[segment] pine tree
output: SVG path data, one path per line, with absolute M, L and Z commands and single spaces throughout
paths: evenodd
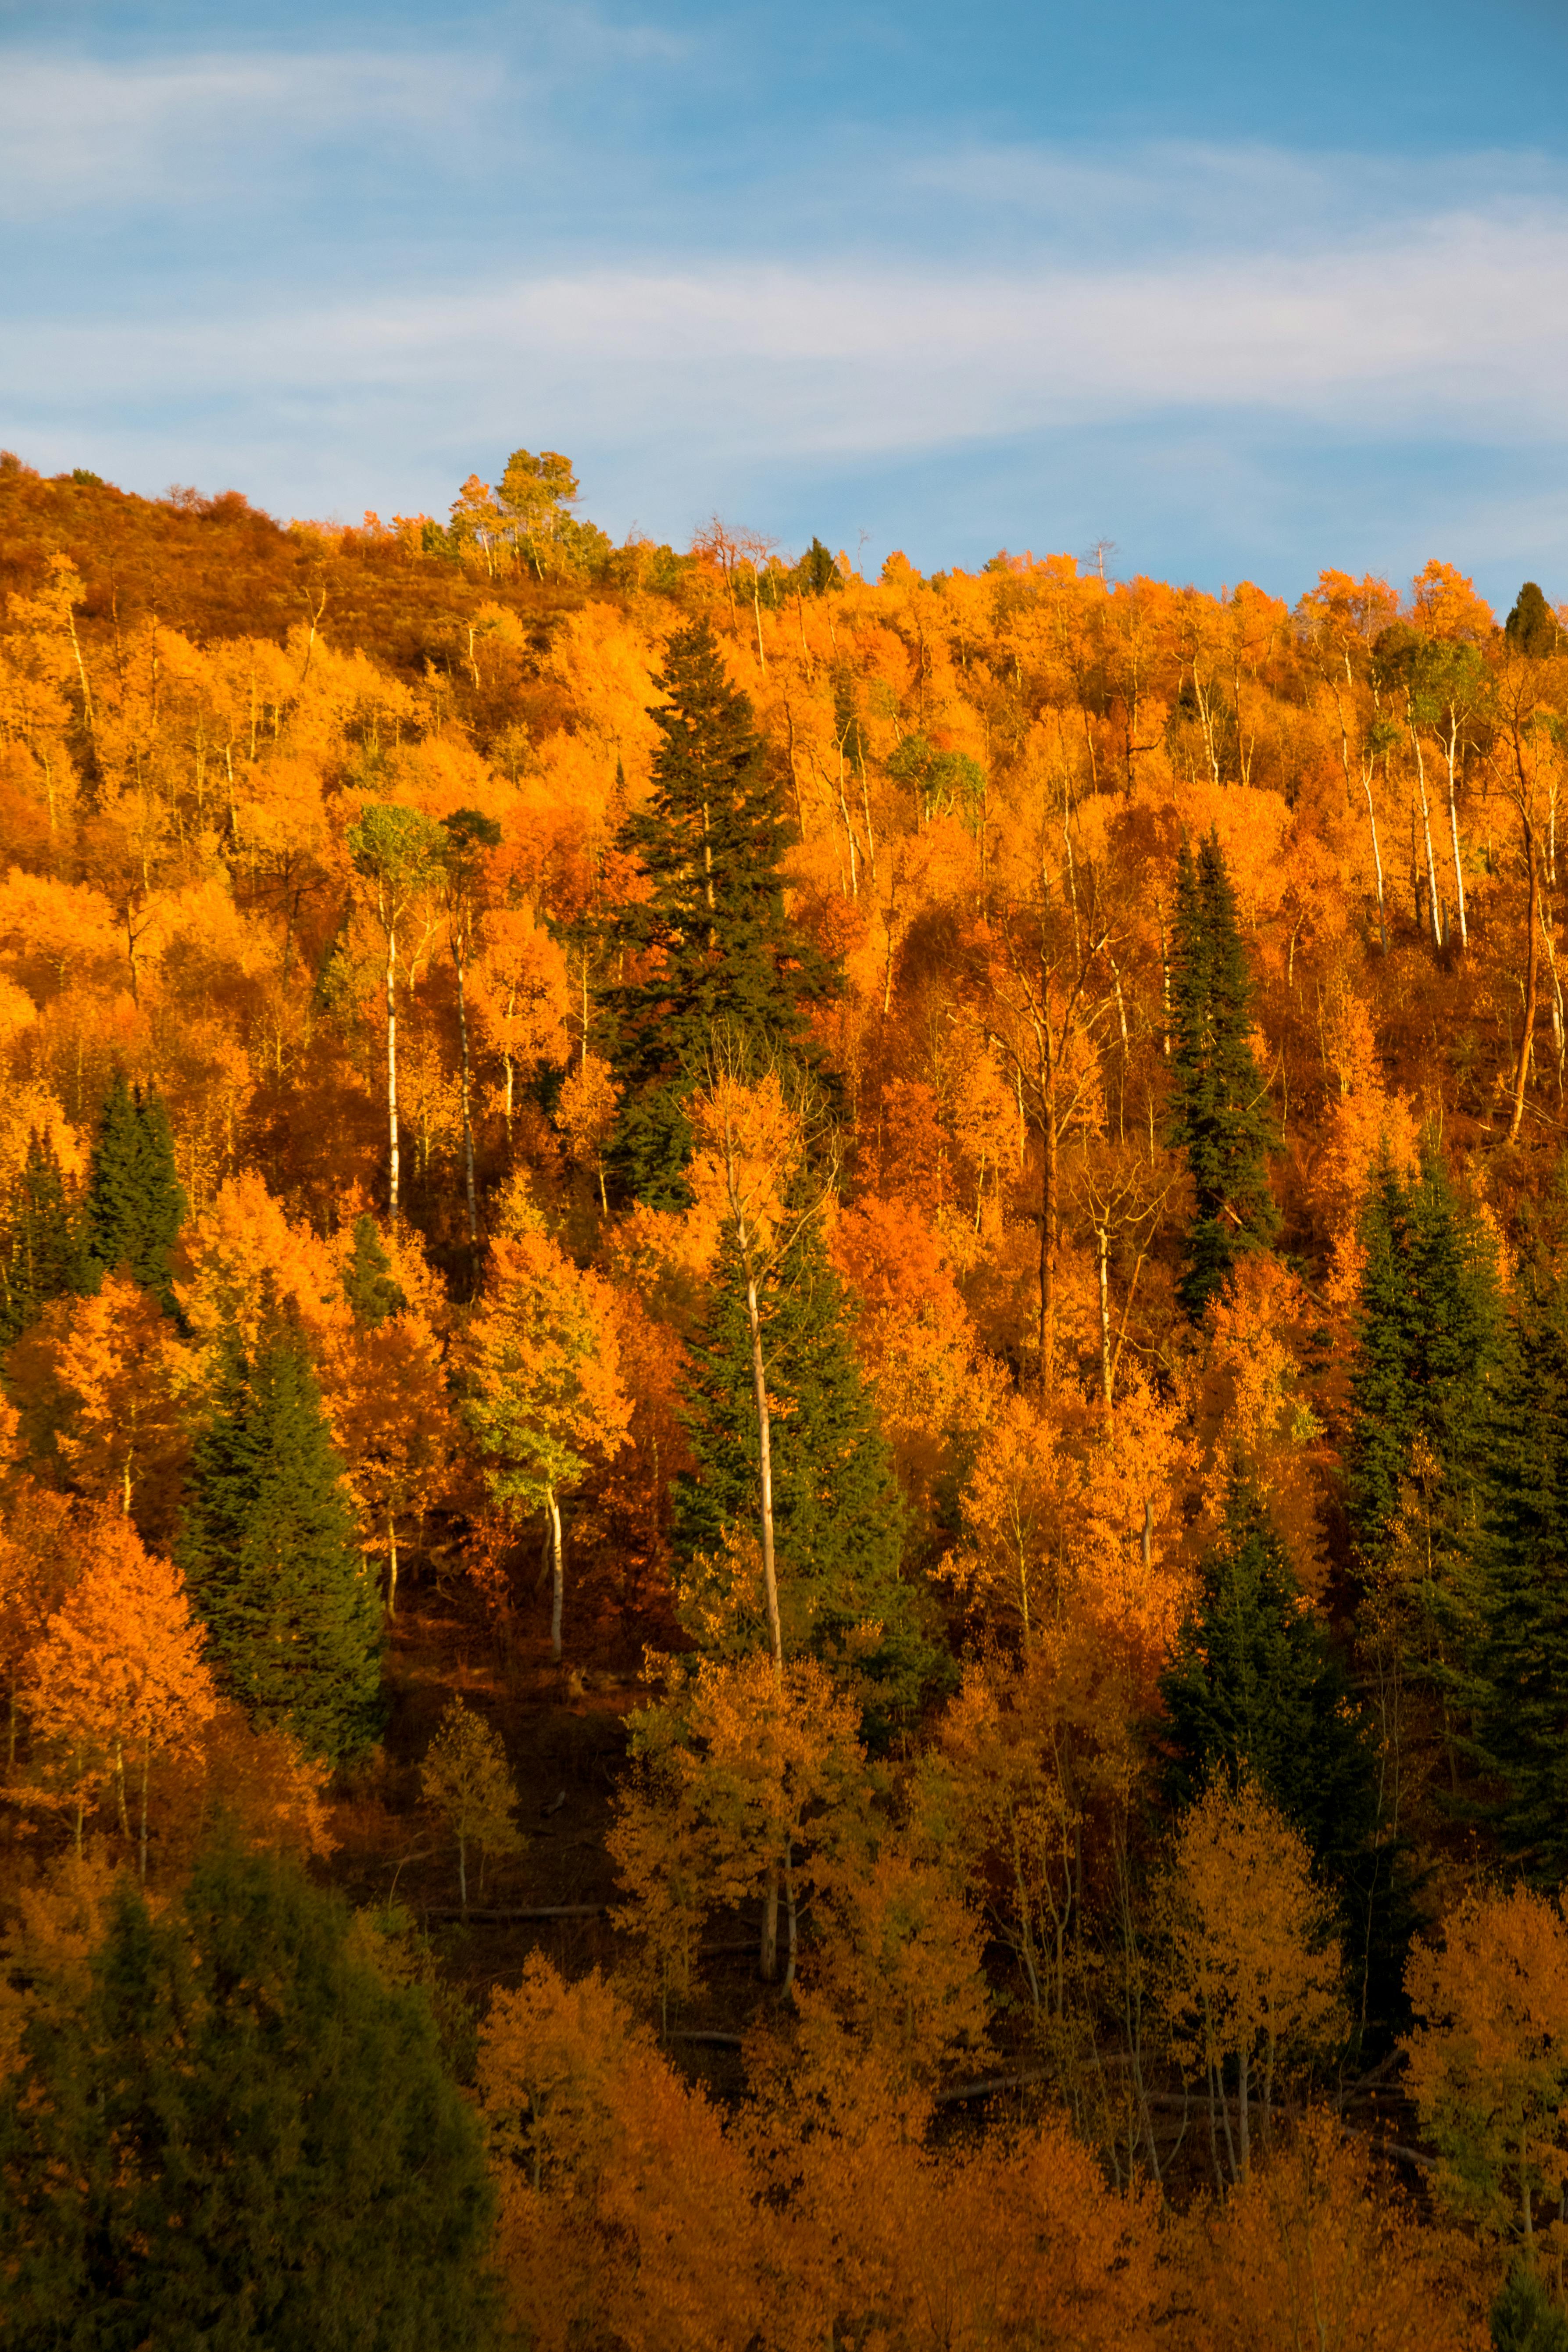
M 689 1199 L 683 1173 L 693 1142 L 686 1107 L 716 1027 L 747 1040 L 758 1057 L 808 1058 L 805 1008 L 832 990 L 832 969 L 787 920 L 778 867 L 789 836 L 765 777 L 763 753 L 748 698 L 729 686 L 717 641 L 705 620 L 670 638 L 661 685 L 669 701 L 650 713 L 662 736 L 648 803 L 623 826 L 617 845 L 639 860 L 651 886 L 648 899 L 617 917 L 617 937 L 636 951 L 641 975 L 611 993 L 607 1006 L 616 1029 L 609 1058 L 623 1096 L 620 1121 L 606 1155 L 612 1173 L 637 1198 L 658 1207 L 683 1207 Z
M 30 1135 L 26 1160 L 13 1184 L 4 1234 L 0 1241 L 0 1347 L 8 1346 L 36 1321 L 47 1303 L 77 1287 L 81 1268 L 79 1242 L 53 1144 L 35 1132 Z
M 103 1106 L 90 1159 L 83 1234 L 88 1281 L 96 1288 L 105 1275 L 123 1267 L 172 1312 L 174 1304 L 171 1280 L 172 1252 L 186 1212 L 186 1202 L 176 1175 L 172 1135 L 163 1105 L 153 1088 L 131 1087 L 122 1071 L 117 1071 Z
M 1172 1664 L 1161 1679 L 1172 1793 L 1178 1802 L 1191 1801 L 1218 1776 L 1236 1789 L 1247 1770 L 1304 1838 L 1343 1906 L 1352 1949 L 1363 1978 L 1363 2006 L 1382 2014 L 1397 1998 L 1401 1951 L 1410 1926 L 1404 1857 L 1394 1844 L 1380 1842 L 1373 1750 L 1368 1728 L 1321 1621 L 1307 1606 L 1266 1511 L 1247 1481 L 1235 1475 L 1229 1488 L 1223 1535 L 1200 1565 L 1198 1604 L 1181 1631 Z
M 1489 1467 L 1489 1538 L 1481 1603 L 1485 1632 L 1478 1663 L 1478 1734 L 1484 1766 L 1503 1784 L 1496 1827 L 1505 1852 L 1540 1886 L 1556 1888 L 1568 1875 L 1568 1304 L 1560 1292 L 1525 1307 L 1517 1319 L 1499 1391 Z
M 363 1213 L 354 1222 L 353 1255 L 343 1276 L 343 1292 L 359 1325 L 373 1329 L 405 1309 L 408 1302 L 394 1274 L 392 1263 L 373 1217 Z
M 1562 634 L 1557 620 L 1538 583 L 1529 580 L 1523 584 L 1505 623 L 1505 634 L 1512 648 L 1532 659 L 1552 656 L 1558 649 Z
M 781 1621 L 785 1655 L 811 1653 L 831 1660 L 855 1656 L 857 1673 L 878 1688 L 876 1712 L 889 1713 L 913 1706 L 935 1660 L 918 1626 L 913 1592 L 901 1579 L 902 1509 L 891 1462 L 855 1357 L 848 1302 L 826 1260 L 816 1220 L 806 1220 L 769 1276 L 760 1302 L 772 1434 L 773 1517 Z M 759 1610 L 729 1589 L 730 1540 L 749 1538 L 757 1528 L 759 1440 L 744 1288 L 732 1249 L 721 1255 L 704 1328 L 690 1349 L 694 1377 L 684 1417 L 698 1468 L 676 1481 L 676 1542 L 688 1575 L 687 1626 L 700 1639 L 712 1641 L 715 1623 L 729 1622 L 728 1645 L 743 1651 L 766 1639 Z M 856 1639 L 858 1628 L 880 1628 L 868 1642 Z
M 222 1852 L 200 1860 L 177 1912 L 153 1918 L 138 1891 L 123 1890 L 79 1996 L 38 2006 L 0 2101 L 0 2236 L 6 2280 L 0 2340 L 21 2352 L 56 2346 L 265 2347 L 275 2352 L 408 2352 L 434 2344 L 481 2347 L 494 2341 L 486 2253 L 493 2210 L 478 2123 L 441 2062 L 435 2021 L 423 1989 L 384 1981 L 346 1905 L 274 1858 Z
M 379 1718 L 380 1622 L 376 1598 L 355 1540 L 354 1517 L 304 1346 L 297 1332 L 276 1317 L 248 1363 L 235 1344 L 214 1417 L 194 1449 L 190 1503 L 177 1554 L 196 1606 L 208 1625 L 213 1656 L 230 1689 L 258 1724 L 287 1726 L 309 1753 L 334 1759 L 373 1737 Z
M 1359 1305 L 1357 1350 L 1351 1375 L 1352 1417 L 1345 1449 L 1349 1510 L 1357 1571 L 1368 1600 L 1363 1633 L 1396 1641 L 1406 1682 L 1440 1700 L 1451 1768 L 1456 1758 L 1454 1712 L 1474 1705 L 1471 1674 L 1480 1634 L 1480 1558 L 1484 1546 L 1484 1479 L 1500 1321 L 1494 1252 L 1484 1228 L 1457 1200 L 1440 1151 L 1428 1140 L 1415 1181 L 1403 1181 L 1384 1154 L 1373 1176 L 1360 1227 L 1365 1259 Z
M 1268 1156 L 1279 1135 L 1250 1044 L 1253 990 L 1229 882 L 1216 835 L 1210 834 L 1194 860 L 1184 843 L 1179 866 L 1170 978 L 1173 1093 L 1169 1141 L 1186 1151 L 1195 1195 L 1195 1217 L 1186 1242 L 1187 1265 L 1177 1293 L 1188 1315 L 1197 1320 L 1244 1252 L 1269 1244 L 1279 1220 L 1268 1184 Z

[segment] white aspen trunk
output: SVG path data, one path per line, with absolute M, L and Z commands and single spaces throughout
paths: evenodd
M 552 1583 L 552 1614 L 551 1635 L 552 1662 L 559 1664 L 563 1655 L 563 1560 L 562 1524 L 559 1502 L 553 1486 L 547 1486 L 546 1492 L 551 1543 Z
M 782 1630 L 778 1604 L 775 1565 L 770 1420 L 761 1332 L 756 1273 L 748 1266 L 747 1300 L 754 1401 L 759 1428 L 759 1508 L 761 1544 L 770 1642 L 775 1680 L 783 1681 Z
M 1376 886 L 1381 948 L 1385 955 L 1388 948 L 1385 908 L 1384 880 L 1371 782 L 1371 763 L 1363 767 L 1363 781 L 1368 809 Z
M 460 1082 L 465 1163 L 466 1201 L 469 1243 L 474 1244 L 478 1239 L 474 1145 L 471 1109 L 469 1046 L 466 1015 L 466 948 L 459 930 L 453 941 L 458 986 L 458 1005 L 460 1047 Z
M 389 1619 L 395 1614 L 399 1565 L 395 1513 L 389 1505 L 388 1513 L 388 1575 L 386 1613 Z
M 1104 1224 L 1096 1228 L 1098 1252 L 1102 1381 L 1104 1405 L 1110 1413 L 1112 1404 L 1112 1371 L 1109 1311 L 1108 1279 L 1108 1233 Z
M 1462 950 L 1468 950 L 1468 919 L 1457 809 L 1457 750 L 1458 720 L 1451 716 L 1449 733 L 1445 746 L 1448 787 L 1448 804 L 1453 863 L 1456 885 L 1458 920 Z
M 395 973 L 395 921 L 394 917 L 387 923 L 387 960 L 385 978 L 387 1055 L 387 1091 L 389 1141 L 389 1207 L 391 1219 L 395 1222 L 400 1213 L 400 1177 L 396 1073 Z
M 1426 784 L 1424 761 L 1417 731 L 1413 721 L 1408 730 L 1415 755 L 1426 852 L 1428 899 L 1434 947 L 1440 950 L 1444 944 L 1441 910 L 1436 878 L 1436 866 L 1428 797 Z

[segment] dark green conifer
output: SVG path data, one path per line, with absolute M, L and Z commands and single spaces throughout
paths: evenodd
M 1437 1696 L 1449 1715 L 1470 1701 L 1468 1678 L 1479 1634 L 1479 1562 L 1484 1533 L 1484 1476 L 1500 1323 L 1494 1253 L 1483 1225 L 1458 1202 L 1440 1151 L 1427 1140 L 1414 1181 L 1402 1180 L 1384 1153 L 1373 1176 L 1360 1229 L 1366 1257 L 1360 1295 L 1356 1354 L 1351 1375 L 1352 1415 L 1345 1450 L 1351 1527 L 1359 1574 L 1366 1590 L 1375 1591 L 1405 1546 L 1413 1557 L 1397 1579 L 1406 1669 L 1413 1682 Z
M 764 772 L 763 751 L 748 698 L 730 686 L 717 642 L 705 620 L 672 636 L 660 682 L 668 701 L 650 713 L 662 736 L 647 804 L 623 825 L 618 845 L 639 861 L 650 883 L 649 898 L 619 917 L 619 936 L 637 958 L 637 976 L 608 996 L 612 1063 L 623 1093 L 620 1120 L 605 1158 L 622 1185 L 639 1199 L 661 1207 L 685 1206 L 691 1131 L 686 1108 L 717 1029 L 722 1028 L 758 1058 L 808 1059 L 806 1006 L 829 992 L 834 976 L 822 956 L 789 924 L 778 867 L 789 836 Z
M 194 1449 L 189 1505 L 177 1553 L 225 1682 L 256 1722 L 287 1725 L 309 1752 L 335 1760 L 374 1737 L 380 1717 L 378 1602 L 356 1541 L 353 1517 L 308 1357 L 299 1333 L 275 1316 L 249 1363 L 235 1345 L 214 1418 Z
M 1553 655 L 1558 650 L 1562 634 L 1557 620 L 1538 583 L 1529 580 L 1523 584 L 1505 623 L 1505 633 L 1512 647 L 1531 658 L 1541 658 Z
M 1210 835 L 1194 859 L 1184 843 L 1179 866 L 1170 978 L 1173 1094 L 1169 1140 L 1186 1153 L 1194 1190 L 1194 1221 L 1186 1241 L 1186 1267 L 1177 1294 L 1194 1320 L 1225 1284 L 1239 1255 L 1269 1244 L 1279 1222 L 1268 1183 L 1268 1155 L 1278 1140 L 1277 1127 L 1251 1048 L 1253 988 L 1217 836 Z
M 87 1278 L 96 1289 L 105 1275 L 122 1269 L 173 1310 L 172 1253 L 187 1208 L 176 1174 L 172 1135 L 163 1105 L 153 1088 L 131 1087 L 122 1071 L 117 1071 L 105 1100 L 92 1150 L 85 1205 L 83 1240 Z
M 79 1237 L 53 1144 L 35 1132 L 30 1136 L 26 1160 L 13 1185 L 0 1250 L 0 1347 L 7 1346 L 36 1321 L 47 1305 L 78 1286 L 81 1270 Z
M 1325 1630 L 1303 1597 L 1265 1510 L 1249 1483 L 1238 1476 L 1232 1480 L 1222 1538 L 1201 1563 L 1197 1608 L 1182 1630 L 1172 1664 L 1161 1681 L 1177 1797 L 1190 1799 L 1221 1769 L 1232 1781 L 1245 1764 L 1336 1875 L 1342 1878 L 1375 1825 L 1375 1805 L 1366 1731 Z
M 365 1328 L 374 1328 L 406 1307 L 406 1298 L 393 1273 L 392 1265 L 373 1216 L 364 1213 L 356 1220 L 353 1231 L 353 1253 L 343 1277 L 343 1291 L 357 1321 Z
M 426 2346 L 485 2347 L 496 2339 L 487 2251 L 493 2210 L 478 2121 L 443 2066 L 428 1997 L 420 1987 L 385 1982 L 342 1897 L 312 1888 L 297 1869 L 269 1857 L 224 1852 L 201 1859 L 176 1912 L 153 1918 L 139 1891 L 124 1884 L 82 1992 L 37 2003 L 0 2100 L 0 2245 L 5 2283 L 0 2343 L 19 2352 L 71 2345 L 123 2352 L 141 2347 L 282 2352 L 421 2352 Z
M 1223 1533 L 1200 1567 L 1198 1604 L 1181 1631 L 1172 1663 L 1161 1681 L 1173 1797 L 1187 1803 L 1218 1774 L 1235 1786 L 1244 1766 L 1309 1843 L 1322 1874 L 1341 1902 L 1362 2016 L 1388 2016 L 1399 2001 L 1404 1956 L 1412 1923 L 1406 1861 L 1397 1845 L 1381 1837 L 1373 1742 L 1322 1622 L 1305 1601 L 1261 1501 L 1239 1474 L 1230 1483 Z
M 760 1301 L 769 1401 L 779 1604 L 785 1651 L 839 1660 L 857 1651 L 856 1672 L 879 1687 L 878 1711 L 889 1712 L 913 1706 L 935 1660 L 919 1628 L 913 1592 L 900 1578 L 903 1512 L 890 1458 L 855 1357 L 849 1304 L 826 1257 L 815 1221 L 806 1222 L 764 1286 Z M 743 1277 L 732 1253 L 725 1253 L 717 1270 L 707 1320 L 690 1350 L 693 1374 L 685 1418 L 698 1467 L 676 1482 L 676 1541 L 690 1586 L 689 1629 L 700 1637 L 726 1607 L 724 1531 L 751 1535 L 757 1529 L 760 1450 Z M 746 1650 L 767 1639 L 762 1618 L 742 1614 L 734 1624 L 734 1643 Z M 855 1635 L 867 1623 L 882 1628 L 862 1656 Z
M 1555 1889 L 1568 1877 L 1568 1334 L 1563 1297 L 1558 1292 L 1524 1306 L 1516 1321 L 1498 1395 L 1489 1460 L 1489 1543 L 1482 1588 L 1483 1638 L 1479 1661 L 1478 1737 L 1483 1765 L 1502 1785 L 1497 1828 L 1505 1853 L 1536 1884 Z

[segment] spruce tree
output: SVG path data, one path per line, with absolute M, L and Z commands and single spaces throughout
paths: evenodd
M 313 1888 L 295 1867 L 267 1856 L 221 1852 L 200 1859 L 177 1909 L 155 1917 L 123 1877 L 106 1936 L 84 1978 L 33 2006 L 16 2065 L 0 2093 L 1 2343 L 20 2352 L 72 2345 L 105 2352 L 420 2352 L 426 2346 L 485 2347 L 497 2339 L 487 2256 L 493 2206 L 478 2121 L 442 2063 L 434 2016 L 423 1988 L 385 1981 L 342 1897 Z
M 1320 1861 L 1342 1879 L 1375 1826 L 1375 1808 L 1370 1748 L 1362 1718 L 1321 1622 L 1303 1603 L 1299 1585 L 1257 1493 L 1238 1475 L 1231 1483 L 1222 1536 L 1200 1565 L 1198 1604 L 1182 1630 L 1172 1663 L 1161 1680 L 1176 1796 L 1187 1801 L 1221 1769 L 1234 1784 L 1243 1764 L 1249 1767 L 1273 1801 L 1307 1837 Z
M 1557 620 L 1538 583 L 1529 580 L 1523 584 L 1505 623 L 1505 634 L 1512 648 L 1532 659 L 1552 656 L 1558 649 L 1562 634 Z
M 1414 1181 L 1402 1179 L 1384 1152 L 1373 1179 L 1360 1227 L 1365 1256 L 1351 1380 L 1352 1414 L 1345 1449 L 1349 1512 L 1357 1573 L 1369 1596 L 1386 1591 L 1396 1612 L 1406 1680 L 1441 1700 L 1452 1751 L 1453 1712 L 1474 1703 L 1469 1677 L 1479 1636 L 1479 1563 L 1484 1541 L 1485 1468 L 1500 1324 L 1495 1257 L 1486 1229 L 1458 1202 L 1440 1151 L 1427 1140 Z
M 874 1714 L 880 1717 L 910 1707 L 934 1667 L 934 1654 L 920 1630 L 914 1594 L 900 1576 L 903 1512 L 891 1461 L 855 1356 L 849 1304 L 826 1259 L 815 1220 L 806 1220 L 768 1279 L 760 1299 L 771 1423 L 774 1530 L 781 1623 L 786 1654 L 808 1652 L 829 1660 L 854 1658 L 857 1675 L 877 1689 Z M 733 1616 L 726 1573 L 725 1534 L 751 1537 L 757 1527 L 760 1447 L 743 1282 L 732 1252 L 724 1252 L 717 1267 L 706 1323 L 689 1349 L 693 1377 L 683 1415 L 698 1467 L 675 1482 L 676 1543 L 688 1580 L 687 1630 L 711 1642 L 715 1622 L 726 1623 L 734 1647 L 746 1651 L 766 1638 L 759 1614 Z M 867 1625 L 881 1628 L 868 1643 L 857 1637 Z
M 392 1263 L 373 1217 L 363 1213 L 354 1222 L 353 1255 L 343 1276 L 343 1292 L 358 1323 L 365 1328 L 375 1328 L 407 1307 L 406 1298 L 393 1272 Z
M 174 1304 L 171 1277 L 172 1253 L 187 1208 L 176 1174 L 172 1135 L 163 1105 L 153 1088 L 131 1087 L 121 1069 L 116 1072 L 102 1108 L 91 1154 L 85 1207 L 83 1236 L 87 1279 L 95 1288 L 107 1274 L 123 1269 L 172 1311 Z
M 1404 1949 L 1411 1925 L 1406 1864 L 1400 1849 L 1380 1839 L 1373 1740 L 1324 1627 L 1305 1601 L 1257 1492 L 1239 1474 L 1229 1484 L 1223 1533 L 1200 1565 L 1198 1598 L 1160 1684 L 1172 1797 L 1188 1803 L 1218 1775 L 1236 1787 L 1245 1766 L 1306 1839 L 1344 1912 L 1349 1950 L 1362 1983 L 1363 2014 L 1388 2015 L 1399 2001 Z
M 764 772 L 763 749 L 747 697 L 729 685 L 718 643 L 705 620 L 671 637 L 660 685 L 669 699 L 650 713 L 661 735 L 648 803 L 622 827 L 617 846 L 639 862 L 650 883 L 649 898 L 617 917 L 617 940 L 634 950 L 638 975 L 609 994 L 610 1058 L 622 1095 L 621 1115 L 605 1160 L 620 1183 L 638 1199 L 663 1208 L 685 1206 L 691 1132 L 686 1108 L 717 1028 L 744 1041 L 759 1058 L 808 1059 L 806 1007 L 831 992 L 832 969 L 787 919 L 778 866 L 790 837 Z
M 255 1722 L 286 1726 L 310 1752 L 334 1760 L 374 1738 L 380 1716 L 378 1602 L 356 1541 L 353 1516 L 306 1351 L 298 1332 L 275 1315 L 248 1363 L 235 1342 L 215 1414 L 194 1449 L 189 1505 L 177 1554 L 223 1678 Z
M 1554 1888 L 1568 1878 L 1568 1300 L 1556 1291 L 1522 1307 L 1515 1324 L 1499 1391 L 1489 1463 L 1489 1543 L 1481 1590 L 1484 1633 L 1478 1662 L 1478 1738 L 1483 1767 L 1502 1784 L 1496 1825 L 1503 1851 L 1536 1885 Z
M 0 1347 L 7 1346 L 36 1321 L 47 1305 L 78 1286 L 80 1272 L 80 1245 L 53 1143 L 32 1132 L 26 1160 L 13 1184 L 0 1250 Z
M 1186 1151 L 1195 1195 L 1195 1218 L 1186 1241 L 1186 1266 L 1177 1294 L 1194 1321 L 1226 1282 L 1239 1255 L 1269 1244 L 1279 1222 L 1268 1183 L 1268 1157 L 1279 1135 L 1250 1045 L 1254 992 L 1217 835 L 1210 835 L 1194 859 L 1184 843 L 1179 865 L 1170 978 L 1173 1094 L 1169 1141 Z

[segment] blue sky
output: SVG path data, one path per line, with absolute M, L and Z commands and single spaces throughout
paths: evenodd
M 1080 5 L 797 0 L 794 7 L 619 0 L 531 5 L 0 4 L 0 440 L 47 471 L 84 463 L 135 488 L 237 487 L 282 516 L 444 511 L 467 473 L 493 478 L 514 446 L 567 450 L 595 520 L 682 542 L 711 512 L 797 550 L 815 531 L 869 566 L 899 546 L 923 568 L 1114 541 L 1113 568 L 1217 586 L 1247 576 L 1292 598 L 1328 563 L 1405 578 L 1432 553 L 1458 563 L 1505 606 L 1527 573 L 1568 597 L 1568 10 L 1536 0 Z

